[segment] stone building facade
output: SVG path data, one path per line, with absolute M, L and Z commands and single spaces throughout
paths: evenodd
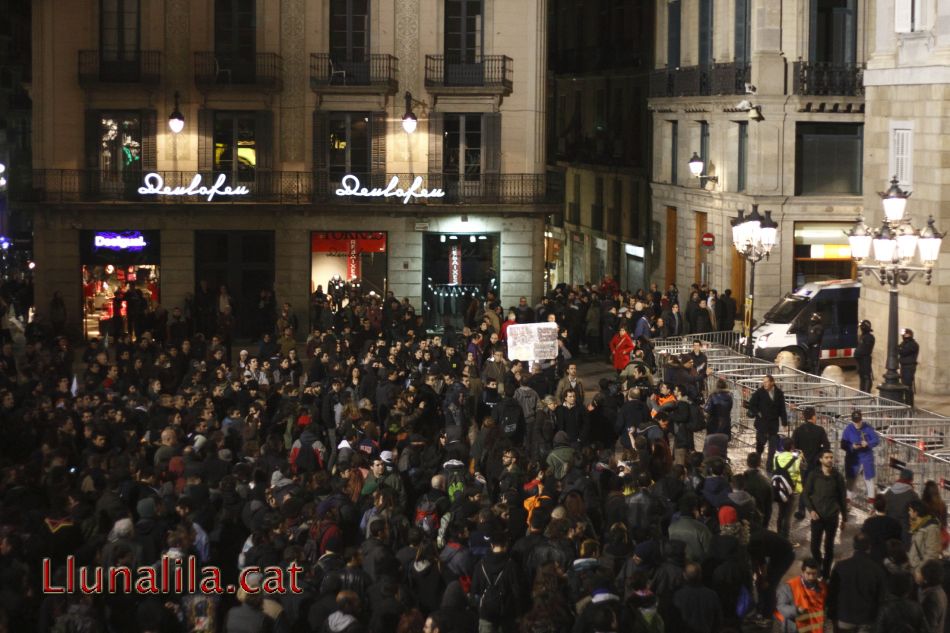
M 563 211 L 548 228 L 546 241 L 548 284 L 598 282 L 609 274 L 625 289 L 646 288 L 646 246 L 649 240 L 649 115 L 647 111 L 647 85 L 653 50 L 653 16 L 651 3 L 634 0 L 553 0 L 549 5 L 550 58 L 549 69 L 549 161 L 553 169 L 564 175 L 565 190 Z
M 749 282 L 749 266 L 733 249 L 730 222 L 741 210 L 769 211 L 779 226 L 778 241 L 769 259 L 757 265 L 754 316 L 758 319 L 781 296 L 807 282 L 852 277 L 854 272 L 844 232 L 861 212 L 871 182 L 862 174 L 865 110 L 862 76 L 873 26 L 870 0 L 656 0 L 655 62 L 649 89 L 653 129 L 651 194 L 654 229 L 649 245 L 651 280 L 664 284 L 677 283 L 681 290 L 693 282 L 704 282 L 721 291 L 730 287 L 740 304 Z M 704 178 L 693 177 L 687 164 L 695 153 L 704 161 Z M 715 239 L 712 249 L 701 246 L 702 235 L 709 233 Z
M 869 46 L 870 54 L 864 78 L 867 104 L 864 161 L 864 201 L 869 226 L 878 226 L 883 216 L 880 199 L 876 194 L 891 176 L 898 175 L 902 188 L 913 192 L 905 211 L 918 228 L 925 226 L 928 216 L 934 216 L 938 228 L 946 231 L 950 223 L 950 172 L 950 147 L 947 143 L 950 117 L 950 5 L 939 0 L 877 0 Z M 917 390 L 932 393 L 946 393 L 950 388 L 950 372 L 939 362 L 935 351 L 944 348 L 941 333 L 950 330 L 950 259 L 943 255 L 936 266 L 930 287 L 918 280 L 899 290 L 899 328 L 912 328 L 921 348 L 917 377 Z M 869 277 L 865 282 L 861 302 L 862 317 L 881 324 L 875 355 L 876 374 L 882 376 L 886 353 L 886 330 L 884 326 L 888 303 L 887 291 Z
M 184 0 L 83 0 L 73 3 L 33 2 L 33 130 L 35 278 L 41 316 L 54 289 L 63 294 L 71 327 L 93 333 L 111 287 L 135 279 L 140 286 L 148 284 L 165 307 L 180 306 L 202 285 L 227 286 L 237 305 L 239 321 L 249 324 L 261 289 L 271 288 L 279 302 L 289 301 L 304 324 L 311 293 L 335 274 L 408 299 L 439 326 L 452 298 L 495 291 L 505 306 L 542 293 L 544 267 L 543 226 L 560 194 L 545 171 L 545 0 L 231 0 L 192 2 Z M 152 172 L 167 186 L 187 189 L 197 174 L 206 187 L 219 180 L 243 195 L 164 195 L 148 190 Z M 431 197 L 383 196 L 411 188 L 442 193 Z M 176 108 L 184 117 L 184 130 L 174 134 L 166 123 Z M 407 109 L 419 120 L 413 134 L 402 128 Z M 365 186 L 377 196 L 349 195 Z

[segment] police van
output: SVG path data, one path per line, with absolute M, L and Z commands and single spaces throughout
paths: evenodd
M 858 330 L 858 303 L 860 295 L 861 283 L 852 279 L 808 283 L 788 294 L 771 308 L 752 332 L 755 357 L 778 362 L 797 368 L 804 367 L 807 356 L 807 333 L 812 313 L 821 313 L 824 330 L 821 347 L 821 357 L 823 364 L 854 364 L 853 355 L 857 344 Z

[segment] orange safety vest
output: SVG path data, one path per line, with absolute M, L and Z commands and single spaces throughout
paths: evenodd
M 787 581 L 791 588 L 794 604 L 805 612 L 795 618 L 796 629 L 800 633 L 819 633 L 824 630 L 825 614 L 825 602 L 827 595 L 827 585 L 819 580 L 817 590 L 808 589 L 804 584 L 800 576 Z M 776 609 L 774 615 L 779 622 L 785 622 L 784 616 Z
M 661 407 L 667 404 L 675 401 L 675 397 L 672 393 L 666 396 L 658 395 L 656 397 L 657 404 Z M 651 410 L 651 417 L 655 417 L 657 413 L 658 409 Z

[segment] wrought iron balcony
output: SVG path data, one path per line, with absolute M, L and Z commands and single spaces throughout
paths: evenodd
M 112 52 L 95 50 L 80 50 L 78 54 L 78 77 L 81 87 L 86 88 L 98 85 L 124 84 L 158 85 L 161 79 L 161 51 L 137 51 L 129 53 Z
M 425 84 L 430 93 L 456 94 L 510 94 L 512 90 L 513 61 L 510 57 L 498 55 L 462 57 L 455 55 L 427 55 L 425 65 Z
M 650 74 L 650 97 L 683 97 L 745 94 L 745 84 L 750 80 L 750 65 L 730 62 L 728 63 L 717 63 L 706 67 L 694 66 L 671 69 L 654 70 Z
M 207 192 L 184 195 L 175 192 L 175 188 L 188 189 L 198 174 L 202 177 L 197 187 L 211 187 L 222 177 L 219 172 L 169 171 L 155 171 L 161 179 L 159 190 L 168 187 L 171 193 L 142 193 L 147 189 L 143 172 L 114 173 L 97 170 L 67 169 L 47 169 L 33 171 L 34 200 L 52 203 L 78 203 L 219 204 L 268 203 L 308 205 L 316 203 L 403 205 L 404 195 L 378 196 L 340 195 L 342 176 L 325 171 L 311 172 L 276 171 L 256 169 L 250 177 L 239 181 L 232 175 L 226 175 L 219 189 L 245 187 L 247 192 L 232 196 L 223 191 L 208 200 Z M 421 179 L 419 189 L 440 189 L 444 195 L 427 198 L 412 198 L 406 206 L 422 204 L 551 204 L 563 202 L 563 182 L 559 187 L 554 174 L 485 174 L 475 180 L 466 180 L 455 174 L 355 174 L 364 188 L 385 190 L 395 176 L 398 188 L 409 189 L 417 177 Z
M 794 64 L 793 90 L 795 94 L 806 96 L 864 96 L 863 80 L 864 65 L 860 64 L 835 64 L 823 62 L 811 62 L 799 61 Z
M 282 57 L 274 53 L 257 53 L 252 56 L 243 56 L 238 54 L 207 52 L 195 52 L 195 81 L 200 90 L 239 88 L 243 90 L 254 89 L 265 92 L 278 92 L 282 90 Z
M 310 85 L 313 90 L 323 93 L 354 94 L 395 94 L 398 88 L 398 58 L 388 54 L 373 54 L 363 61 L 334 60 L 329 53 L 313 53 L 310 57 Z

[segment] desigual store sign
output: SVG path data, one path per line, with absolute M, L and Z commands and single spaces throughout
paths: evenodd
M 312 290 L 319 284 L 326 290 L 329 279 L 336 275 L 347 281 L 365 279 L 381 288 L 384 283 L 387 245 L 387 233 L 381 232 L 322 231 L 311 234 Z

